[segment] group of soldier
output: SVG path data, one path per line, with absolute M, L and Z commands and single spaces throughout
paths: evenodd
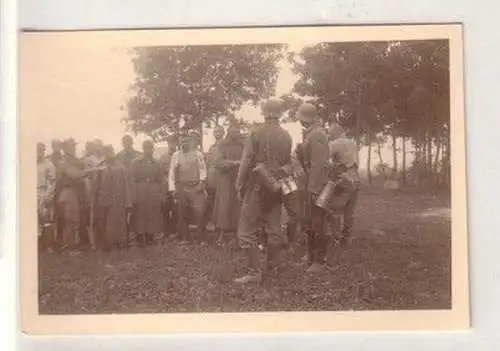
M 347 137 L 340 125 L 332 124 L 327 130 L 321 124 L 316 107 L 308 103 L 303 104 L 296 113 L 303 129 L 303 140 L 292 151 L 292 137 L 280 124 L 282 106 L 280 100 L 270 99 L 262 104 L 263 123 L 243 135 L 237 122 L 231 123 L 226 132 L 220 125 L 214 129 L 215 142 L 206 154 L 202 153 L 199 134 L 191 133 L 168 137 L 168 152 L 157 159 L 154 154 L 154 143 L 148 140 L 142 144 L 142 152 L 135 150 L 132 138 L 127 135 L 122 139 L 123 149 L 116 154 L 114 148 L 97 140 L 85 144 L 85 155 L 81 158 L 76 157 L 76 141 L 72 139 L 52 142 L 52 154 L 45 156 L 45 144 L 38 143 L 38 199 L 39 241 L 44 247 L 55 248 L 74 255 L 89 247 L 107 251 L 115 247 L 134 245 L 144 246 L 169 242 L 175 238 L 184 244 L 195 241 L 205 244 L 235 242 L 247 258 L 246 273 L 234 281 L 238 283 L 260 282 L 265 276 L 277 274 L 282 263 L 282 253 L 287 244 L 298 239 L 296 233 L 304 233 L 308 253 L 303 260 L 309 274 L 324 270 L 333 224 L 339 216 L 343 217 L 343 225 L 333 230 L 338 242 L 344 245 L 350 236 L 358 193 L 358 153 L 356 143 Z M 326 205 L 325 197 L 343 193 L 343 203 L 334 211 Z M 265 267 L 261 267 L 261 251 L 266 254 Z M 214 227 L 215 236 L 206 230 L 210 222 Z M 287 226 L 283 227 L 283 218 L 287 217 Z M 335 191 L 325 194 L 328 186 Z M 197 226 L 195 231 L 189 230 L 192 225 Z

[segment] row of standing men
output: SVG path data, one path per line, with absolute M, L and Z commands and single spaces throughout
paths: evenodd
M 168 152 L 158 159 L 154 158 L 154 144 L 149 141 L 144 141 L 142 153 L 133 148 L 133 138 L 127 135 L 122 139 L 123 150 L 116 154 L 111 145 L 103 145 L 99 140 L 86 143 L 84 158 L 76 158 L 76 141 L 71 138 L 62 142 L 53 141 L 51 155 L 45 156 L 45 144 L 38 143 L 38 209 L 40 241 L 52 249 L 56 246 L 74 255 L 90 245 L 106 250 L 116 245 L 128 245 L 132 239 L 140 245 L 147 245 L 166 237 L 178 236 L 185 242 L 195 239 L 205 243 L 211 240 L 205 228 L 212 221 L 219 234 L 218 239 L 228 239 L 227 234 L 237 230 L 238 200 L 234 195 L 235 166 L 243 148 L 244 138 L 238 125 L 231 125 L 226 136 L 223 127 L 217 127 L 214 132 L 216 142 L 205 156 L 199 149 L 199 135 L 190 134 L 168 138 Z M 191 224 L 196 224 L 197 231 L 194 238 L 189 229 Z
M 144 141 L 142 154 L 135 150 L 130 135 L 123 138 L 124 149 L 116 155 L 111 145 L 90 144 L 83 160 L 75 157 L 75 140 L 69 139 L 62 144 L 62 153 L 58 153 L 57 143 L 50 158 L 44 157 L 44 146 L 39 145 L 39 213 L 41 233 L 49 222 L 56 223 L 55 238 L 74 253 L 78 243 L 85 246 L 92 242 L 104 249 L 128 241 L 130 231 L 140 245 L 146 245 L 167 236 L 178 235 L 184 242 L 194 239 L 204 242 L 210 241 L 206 231 L 207 224 L 211 218 L 221 241 L 227 238 L 227 233 L 236 232 L 239 246 L 247 257 L 246 274 L 234 280 L 239 283 L 259 282 L 266 275 L 276 275 L 280 266 L 282 250 L 299 230 L 305 234 L 308 255 L 303 259 L 309 273 L 322 271 L 326 264 L 326 252 L 328 248 L 331 213 L 318 202 L 322 192 L 332 179 L 343 178 L 349 193 L 341 211 L 344 218 L 343 227 L 338 234 L 341 244 L 349 237 L 352 229 L 354 208 L 357 201 L 359 180 L 357 175 L 358 155 L 357 145 L 347 137 L 341 127 L 335 124 L 326 131 L 321 125 L 315 105 L 304 104 L 298 109 L 297 116 L 303 128 L 303 139 L 292 152 L 292 138 L 279 122 L 282 111 L 280 101 L 271 99 L 261 105 L 265 122 L 243 137 L 237 124 L 230 125 L 226 137 L 222 128 L 214 130 L 216 141 L 206 157 L 200 150 L 197 135 L 182 135 L 179 140 L 169 137 L 169 152 L 158 160 L 154 158 L 154 144 L 149 141 Z M 298 189 L 290 199 L 267 185 L 266 174 L 272 178 L 283 179 L 291 177 L 297 181 Z M 259 246 L 261 238 L 265 239 L 266 266 L 261 268 Z M 55 180 L 52 187 L 48 179 L 49 160 L 54 167 Z M 282 229 L 283 208 L 286 208 L 289 219 L 287 232 Z M 193 239 L 188 225 L 193 222 L 198 227 Z

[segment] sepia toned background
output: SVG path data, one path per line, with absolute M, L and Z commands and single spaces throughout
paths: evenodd
M 324 29 L 313 32 L 318 41 L 333 35 L 338 40 L 401 40 L 411 38 L 427 39 L 436 38 L 450 38 L 451 51 L 452 91 L 452 120 L 453 196 L 452 214 L 453 220 L 453 307 L 451 311 L 429 312 L 400 312 L 396 315 L 392 314 L 399 322 L 392 318 L 390 328 L 417 328 L 432 325 L 437 328 L 452 328 L 467 322 L 467 279 L 465 193 L 465 166 L 463 136 L 463 94 L 461 82 L 461 44 L 459 27 L 431 26 L 433 27 L 389 28 L 351 28 Z M 384 325 L 370 326 L 375 319 L 370 318 L 375 314 L 354 313 L 332 314 L 330 318 L 331 323 L 322 323 L 318 313 L 303 314 L 298 321 L 290 315 L 271 314 L 267 315 L 252 315 L 252 322 L 245 317 L 240 321 L 244 324 L 233 324 L 230 330 L 263 330 L 260 328 L 270 328 L 269 321 L 278 322 L 276 331 L 289 327 L 293 330 L 322 329 L 346 329 L 385 328 Z M 48 330 L 51 321 L 61 320 L 61 317 L 37 317 L 31 313 L 36 310 L 36 279 L 34 275 L 36 268 L 28 258 L 28 263 L 21 268 L 25 277 L 23 284 L 25 293 L 23 302 L 24 322 L 30 326 L 30 330 Z M 41 125 L 32 125 L 36 120 L 34 111 L 30 110 L 26 102 L 32 94 L 21 92 L 21 131 L 22 149 L 21 166 L 27 170 L 34 165 L 34 153 L 29 146 L 39 135 Z M 310 36 L 306 28 L 296 29 L 272 30 L 273 36 L 269 36 L 271 30 L 265 33 L 253 30 L 245 33 L 245 42 L 262 40 L 260 34 L 277 41 L 284 36 Z M 211 326 L 202 322 L 196 325 L 192 323 L 197 317 L 193 315 L 184 315 L 180 317 L 196 330 L 214 331 L 216 327 L 225 330 L 222 324 L 213 324 L 217 320 L 223 323 L 226 316 L 216 315 L 204 318 L 204 322 L 209 322 Z M 207 36 L 209 42 L 226 42 L 241 41 L 243 31 L 229 31 L 213 31 L 211 36 Z M 168 42 L 174 44 L 189 44 L 201 39 L 186 34 L 176 33 Z M 81 331 L 86 322 L 96 317 L 71 317 L 72 323 L 65 324 L 67 328 L 76 328 Z M 25 205 L 22 218 L 29 218 L 33 203 L 32 194 L 24 193 L 22 199 Z M 162 316 L 141 316 L 144 322 L 140 324 L 142 332 L 147 327 L 159 331 L 157 324 L 151 322 Z M 33 253 L 34 244 L 29 236 L 23 236 L 22 241 L 23 255 Z M 27 172 L 23 172 L 21 176 L 22 184 L 28 189 L 34 178 Z M 158 45 L 159 39 L 155 32 L 150 32 L 146 39 L 152 45 Z M 25 232 L 33 231 L 33 223 L 22 221 Z M 86 34 L 72 33 L 72 40 L 83 40 Z M 135 32 L 126 37 L 131 42 L 138 39 L 139 33 Z M 176 326 L 175 331 L 188 330 L 185 324 Z M 125 39 L 122 32 L 113 39 L 117 42 Z M 29 82 L 28 76 L 21 75 L 21 84 Z M 162 331 L 172 327 L 171 323 L 161 325 Z M 114 323 L 112 331 L 117 331 L 118 324 Z M 124 327 L 128 317 L 123 315 Z M 72 124 L 81 120 L 71 119 Z M 104 320 L 114 317 L 98 317 Z M 139 329 L 136 322 L 134 333 Z M 376 319 L 384 318 L 381 313 Z M 62 34 L 55 34 L 61 40 Z M 39 324 L 43 319 L 48 323 Z M 140 43 L 145 46 L 145 41 Z

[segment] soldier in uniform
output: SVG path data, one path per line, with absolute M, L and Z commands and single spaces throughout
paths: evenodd
M 297 116 L 304 129 L 304 139 L 302 145 L 303 161 L 305 168 L 306 177 L 305 198 L 306 196 L 305 223 L 306 236 L 308 251 L 307 256 L 308 272 L 314 273 L 322 270 L 326 261 L 326 252 L 328 245 L 328 237 L 326 234 L 326 212 L 321 208 L 316 205 L 316 199 L 321 192 L 328 181 L 328 164 L 329 156 L 328 139 L 325 131 L 320 124 L 316 107 L 308 102 L 298 107 Z
M 82 215 L 82 207 L 84 203 L 81 198 L 85 188 L 84 178 L 92 174 L 96 170 L 92 169 L 84 169 L 84 165 L 82 161 L 76 157 L 76 143 L 74 139 L 70 138 L 63 143 L 64 156 L 59 166 L 60 172 L 60 177 L 59 181 L 60 191 L 57 201 L 58 214 L 62 215 L 62 233 L 64 246 L 71 250 L 76 249 L 77 239 L 77 234 L 84 242 L 82 243 L 87 244 L 87 238 L 85 238 L 86 233 L 83 231 L 85 226 L 85 219 Z
M 167 189 L 167 193 L 164 199 L 162 207 L 164 224 L 164 231 L 167 235 L 172 236 L 177 233 L 177 210 L 176 206 L 175 199 L 171 192 Z M 167 139 L 168 147 L 167 153 L 166 153 L 160 158 L 160 162 L 163 168 L 165 179 L 165 183 L 168 188 L 168 184 L 170 165 L 173 156 L 177 149 L 178 138 L 174 135 L 170 135 Z
M 278 265 L 281 251 L 286 243 L 286 236 L 281 229 L 281 219 L 282 201 L 280 191 L 272 192 L 266 187 L 264 179 L 256 172 L 264 167 L 275 179 L 292 174 L 291 157 L 292 139 L 289 133 L 281 127 L 279 121 L 282 111 L 281 101 L 272 99 L 263 103 L 262 110 L 266 122 L 255 128 L 250 134 L 246 141 L 236 181 L 236 189 L 242 201 L 242 205 L 237 234 L 240 246 L 248 259 L 247 274 L 235 280 L 236 283 L 257 283 L 261 281 L 262 275 L 260 264 L 258 245 L 259 234 L 263 231 L 267 242 L 267 273 L 275 273 Z
M 48 245 L 50 249 L 54 242 L 54 236 L 52 231 L 53 227 L 53 204 L 56 175 L 56 170 L 50 159 L 45 156 L 45 145 L 42 143 L 37 143 L 37 189 L 38 219 L 40 246 L 44 248 Z
M 358 166 L 359 162 L 358 149 L 355 141 L 346 137 L 344 129 L 339 124 L 332 124 L 328 131 L 329 142 L 330 160 L 333 167 L 333 172 L 335 176 L 343 179 L 342 185 L 345 191 L 349 192 L 343 212 L 343 225 L 340 238 L 340 244 L 344 245 L 350 237 L 352 228 L 354 221 L 354 209 L 357 202 L 359 190 L 359 185 Z
M 206 159 L 207 169 L 208 170 L 207 177 L 207 200 L 205 212 L 204 223 L 205 226 L 212 220 L 217 186 L 217 181 L 219 178 L 220 173 L 215 165 L 215 160 L 218 156 L 218 151 L 220 146 L 224 139 L 225 133 L 224 127 L 217 125 L 214 129 L 213 134 L 215 141 L 213 145 L 209 148 Z
M 152 141 L 148 140 L 143 142 L 143 155 L 134 160 L 131 166 L 132 181 L 134 192 L 133 199 L 136 211 L 134 221 L 135 231 L 137 243 L 142 246 L 154 244 L 156 236 L 160 236 L 163 232 L 162 204 L 165 193 L 165 182 L 163 170 L 160 164 L 154 157 L 154 145 Z
M 63 240 L 62 230 L 63 226 L 62 219 L 62 214 L 59 213 L 57 206 L 57 199 L 59 195 L 60 190 L 59 181 L 60 175 L 59 177 L 60 169 L 59 168 L 63 157 L 62 146 L 63 144 L 61 140 L 54 139 L 51 143 L 52 153 L 48 157 L 52 163 L 56 170 L 56 181 L 55 185 L 53 207 L 54 219 L 56 235 L 56 242 L 61 244 Z
M 123 150 L 121 151 L 117 154 L 117 158 L 125 167 L 129 168 L 134 160 L 138 158 L 141 154 L 140 152 L 133 147 L 134 143 L 133 138 L 129 135 L 125 135 L 122 139 Z
M 133 138 L 129 135 L 125 135 L 122 139 L 122 144 L 123 148 L 116 156 L 118 160 L 122 164 L 123 164 L 126 170 L 126 174 L 131 198 L 133 203 L 135 203 L 135 184 L 133 181 L 133 171 L 132 166 L 133 162 L 141 156 L 141 152 L 134 148 L 134 142 Z M 133 207 L 127 209 L 127 232 L 129 236 L 135 237 L 135 233 L 133 234 L 136 228 L 137 208 L 136 206 L 131 206 Z
M 305 182 L 305 178 L 303 157 L 302 144 L 300 143 L 296 145 L 296 146 L 292 154 L 293 175 L 297 182 L 298 191 L 297 192 L 297 213 L 292 213 L 287 209 L 285 208 L 286 221 L 285 230 L 290 245 L 293 244 L 297 238 L 297 235 L 300 229 L 300 223 L 304 216 L 304 202 Z

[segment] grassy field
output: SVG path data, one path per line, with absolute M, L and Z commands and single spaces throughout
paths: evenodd
M 238 286 L 231 281 L 243 272 L 244 259 L 237 250 L 197 244 L 183 246 L 174 240 L 161 246 L 129 249 L 104 255 L 89 251 L 73 257 L 43 252 L 39 257 L 39 305 L 41 314 L 129 313 L 148 312 L 222 312 L 317 310 L 447 309 L 451 307 L 451 224 L 448 214 L 449 200 L 439 197 L 419 194 L 409 191 L 393 191 L 378 189 L 366 189 L 361 193 L 357 209 L 353 243 L 347 248 L 332 247 L 329 254 L 329 264 L 334 268 L 320 275 L 310 277 L 304 273 L 304 268 L 296 265 L 305 252 L 303 246 L 287 253 L 285 266 L 280 276 L 257 286 Z

